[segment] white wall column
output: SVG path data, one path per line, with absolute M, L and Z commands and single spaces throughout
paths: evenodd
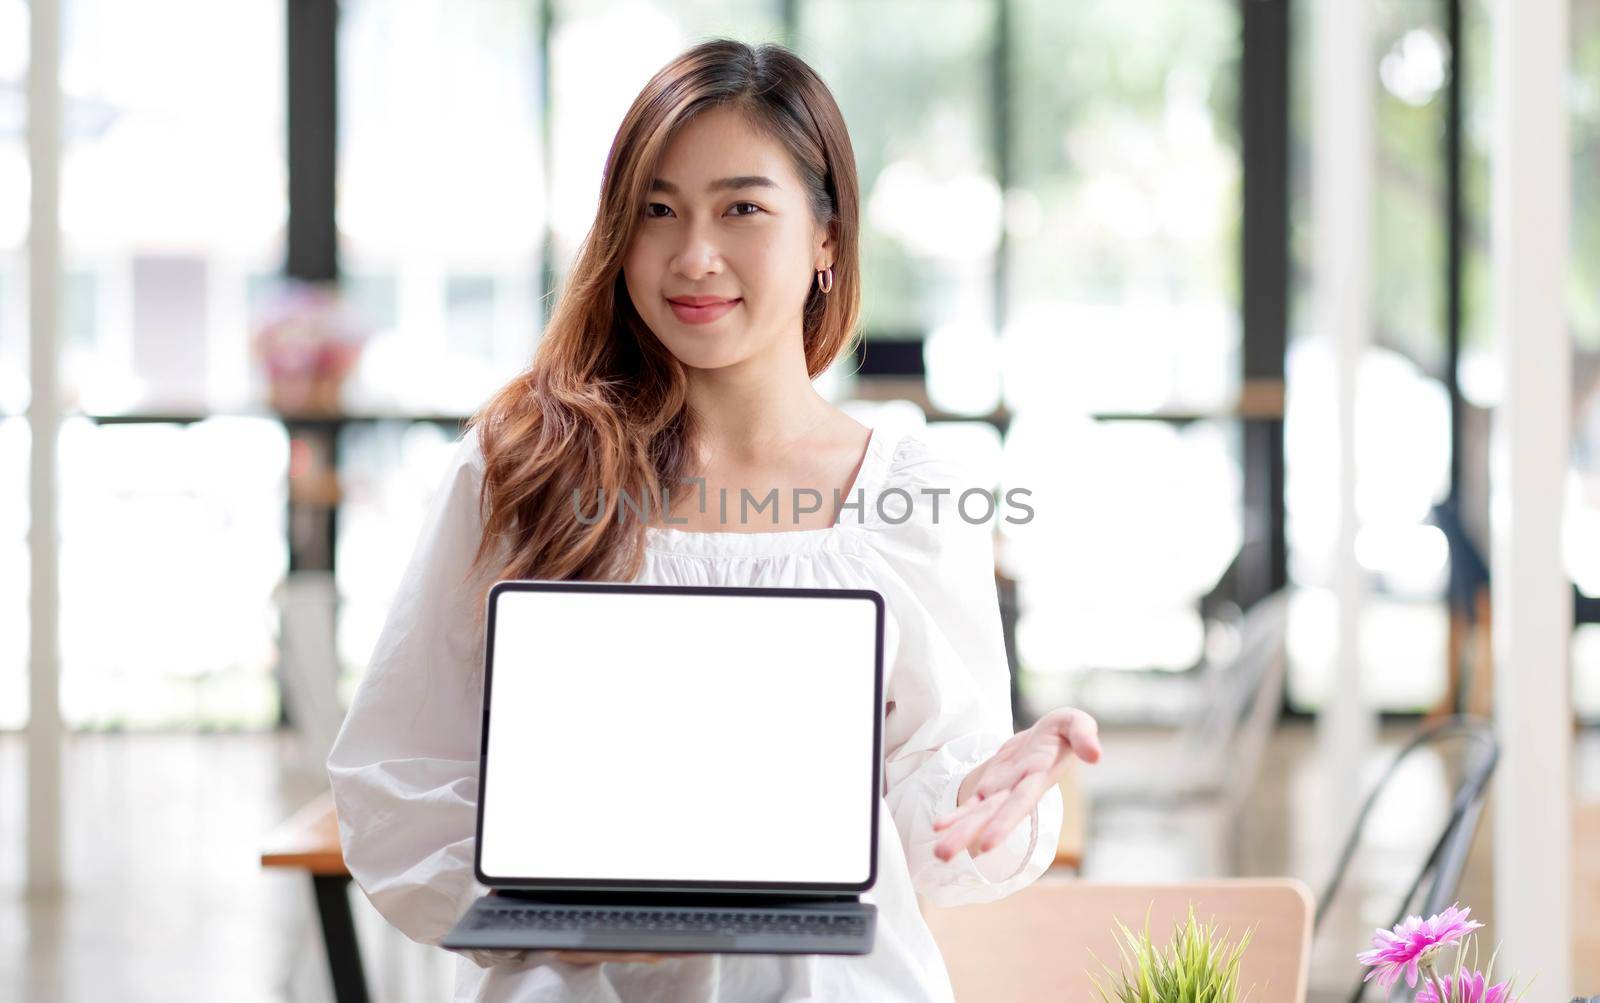
M 1375 160 L 1375 103 L 1371 0 L 1315 0 L 1313 44 L 1306 47 L 1314 61 L 1312 188 L 1314 330 L 1334 364 L 1337 417 L 1338 522 L 1335 545 L 1333 586 L 1339 611 L 1334 675 L 1318 715 L 1318 740 L 1328 777 L 1331 832 L 1343 832 L 1359 799 L 1360 766 L 1376 732 L 1375 714 L 1368 708 L 1362 683 L 1359 631 L 1367 591 L 1364 574 L 1354 555 L 1357 525 L 1355 415 L 1356 386 L 1360 362 L 1370 341 L 1373 252 L 1372 224 Z
M 53 889 L 61 883 L 60 821 L 61 751 L 62 729 L 59 708 L 59 572 L 57 486 L 57 445 L 61 418 L 59 364 L 61 317 L 61 245 L 59 201 L 61 137 L 60 46 L 60 10 L 58 0 L 30 0 L 30 43 L 27 139 L 31 178 L 30 228 L 29 232 L 30 402 L 28 415 L 31 433 L 29 496 L 31 554 L 28 758 L 28 889 L 31 893 Z
M 1496 722 L 1502 757 L 1493 785 L 1495 936 L 1504 942 L 1496 970 L 1539 979 L 1535 992 L 1556 1000 L 1572 995 L 1571 844 L 1570 781 L 1571 728 L 1569 647 L 1573 607 L 1571 584 L 1561 562 L 1560 541 L 1570 430 L 1570 344 L 1565 307 L 1569 202 L 1568 0 L 1495 0 L 1493 11 L 1494 147 L 1492 161 L 1492 253 L 1497 351 L 1505 379 L 1491 434 L 1491 550 Z

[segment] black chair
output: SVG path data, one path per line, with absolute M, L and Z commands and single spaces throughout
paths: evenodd
M 1287 663 L 1286 643 L 1290 592 L 1284 588 L 1268 594 L 1243 613 L 1238 624 L 1238 647 L 1226 661 L 1204 668 L 1194 714 L 1151 754 L 1087 772 L 1083 780 L 1092 804 L 1089 813 L 1097 838 L 1108 838 L 1108 822 L 1157 812 L 1158 827 L 1201 849 L 1202 872 L 1238 873 L 1242 870 L 1240 830 L 1247 802 L 1270 751 L 1271 739 L 1282 710 Z
M 1453 904 L 1482 812 L 1486 790 L 1498 760 L 1499 750 L 1490 722 L 1478 718 L 1454 716 L 1421 731 L 1401 749 L 1363 803 L 1325 889 L 1318 902 L 1314 923 L 1314 937 L 1320 934 L 1331 903 L 1345 877 L 1351 861 L 1362 840 L 1365 825 L 1374 806 L 1404 762 L 1416 751 L 1456 738 L 1477 749 L 1477 755 L 1464 755 L 1462 776 L 1456 788 L 1447 820 L 1422 868 L 1400 902 L 1394 923 L 1401 923 L 1408 914 L 1434 915 Z M 1408 999 L 1411 992 L 1402 981 L 1396 984 L 1391 999 Z M 1370 983 L 1359 982 L 1350 1003 L 1360 1003 Z M 1425 883 L 1429 884 L 1417 910 L 1412 908 Z

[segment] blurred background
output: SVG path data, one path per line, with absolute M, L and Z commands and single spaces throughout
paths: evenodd
M 1319 49 L 1327 17 L 1313 0 L 242 0 L 0 1 L 0 837 L 0 998 L 318 1000 L 335 998 L 312 886 L 294 869 L 261 869 L 261 840 L 326 786 L 318 757 L 361 675 L 462 419 L 527 362 L 595 208 L 600 168 L 624 109 L 651 73 L 692 42 L 715 35 L 789 44 L 829 82 L 851 130 L 863 191 L 864 342 L 818 384 L 865 423 L 924 429 L 999 489 L 1027 487 L 1039 516 L 999 530 L 997 579 L 1012 652 L 1018 725 L 1063 702 L 1090 709 L 1134 763 L 1208 749 L 1233 781 L 1137 797 L 1109 778 L 1086 784 L 1078 872 L 1088 877 L 1280 874 L 1322 887 L 1356 805 L 1329 807 L 1320 716 L 1343 690 L 1370 731 L 1351 768 L 1362 791 L 1418 729 L 1458 712 L 1495 713 L 1489 596 L 1491 423 L 1507 383 L 1491 256 L 1495 14 L 1488 0 L 1363 0 L 1357 59 L 1329 70 Z M 1600 800 L 1600 0 L 1547 0 L 1566 5 L 1569 239 L 1564 289 L 1568 458 L 1561 483 L 1560 568 L 1573 610 L 1559 673 L 1572 726 L 1571 798 Z M 1388 925 L 1460 788 L 1450 756 L 1430 751 L 1396 775 L 1392 809 L 1374 811 L 1330 926 L 1318 928 L 1312 987 L 1345 999 L 1372 926 Z M 1327 107 L 1366 131 L 1368 201 L 1341 210 L 1371 220 L 1358 266 L 1368 293 L 1354 337 L 1328 329 L 1315 204 Z M 58 593 L 53 689 L 30 689 L 31 568 L 30 424 L 38 344 L 59 358 Z M 44 323 L 30 304 L 30 226 L 40 208 L 29 128 L 35 14 L 47 8 L 59 31 L 54 191 L 59 299 Z M 451 959 L 396 935 L 350 890 L 373 999 L 441 998 Z M 62 733 L 55 854 L 30 855 L 29 725 Z M 1495 916 L 1493 820 L 1485 814 L 1460 881 L 1476 916 Z M 1282 668 L 1237 676 L 1252 611 L 1276 597 Z M 1577 943 L 1575 977 L 1600 993 L 1600 964 Z M 1570 934 L 1600 916 L 1578 890 Z M 60 708 L 38 721 L 40 691 Z

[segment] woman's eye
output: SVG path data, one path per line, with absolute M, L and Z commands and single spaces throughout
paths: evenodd
M 644 217 L 652 219 L 658 219 L 665 218 L 672 214 L 672 209 L 664 204 L 652 202 L 647 204 L 644 210 Z M 738 217 L 754 215 L 763 211 L 759 205 L 747 202 L 742 202 L 731 205 L 729 211 L 733 215 Z M 655 212 L 659 209 L 663 212 Z M 738 211 L 742 209 L 747 211 Z

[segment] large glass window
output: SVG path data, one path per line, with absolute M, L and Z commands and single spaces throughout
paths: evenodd
M 1006 298 L 997 354 L 1002 403 L 1013 416 L 1005 444 L 1005 487 L 1030 489 L 1037 514 L 1028 525 L 1002 525 L 1004 563 L 1019 582 L 1018 653 L 1027 685 L 1055 694 L 1057 679 L 1091 669 L 1188 669 L 1207 655 L 1199 600 L 1215 588 L 1242 542 L 1241 455 L 1238 423 L 1210 417 L 1230 409 L 1239 384 L 1238 227 L 1241 193 L 1236 88 L 1240 18 L 1236 3 L 1092 2 L 1066 5 L 1026 0 L 1011 5 L 1008 66 L 1010 183 L 1004 199 Z M 974 325 L 946 336 L 968 346 L 955 360 L 968 373 L 986 353 L 990 332 Z M 1112 420 L 1112 416 L 1163 415 L 1160 419 Z
M 0 123 L 0 729 L 20 728 L 27 720 L 28 585 L 29 573 L 27 544 L 28 424 L 20 416 L 29 404 L 29 342 L 25 258 L 30 192 L 29 169 L 20 107 L 27 70 L 28 8 L 24 0 L 0 0 L 0 86 L 14 80 L 18 115 L 9 121 L 15 128 Z
M 1444 117 L 1450 59 L 1441 6 L 1428 0 L 1385 0 L 1374 7 L 1373 65 L 1376 155 L 1372 239 L 1372 344 L 1359 365 L 1355 401 L 1357 538 L 1355 556 L 1371 588 L 1359 631 L 1359 657 L 1369 703 L 1385 711 L 1428 710 L 1443 697 L 1446 675 L 1448 543 L 1432 512 L 1449 489 L 1450 414 L 1446 387 Z M 1290 611 L 1288 688 L 1291 704 L 1308 711 L 1319 706 L 1336 670 L 1337 603 L 1333 591 L 1338 508 L 1336 476 L 1337 414 L 1333 362 L 1326 343 L 1313 338 L 1310 205 L 1311 115 L 1315 44 L 1307 5 L 1296 5 L 1292 139 L 1295 147 L 1292 210 L 1296 284 L 1287 374 L 1289 388 L 1285 435 L 1287 525 L 1291 580 L 1300 590 Z M 1473 490 L 1466 512 L 1485 499 Z
M 828 83 L 849 126 L 856 155 L 862 203 L 863 324 L 868 334 L 919 337 L 948 324 L 993 325 L 993 262 L 1002 221 L 1002 200 L 996 176 L 992 71 L 996 4 L 982 0 L 812 0 L 801 5 L 797 48 Z
M 27 4 L 21 0 L 0 0 L 0 81 L 14 81 L 14 117 L 0 126 L 0 417 L 22 413 L 28 404 L 28 325 L 26 307 L 25 241 L 27 237 L 30 194 L 29 166 L 23 126 L 23 85 L 28 69 L 27 49 L 28 27 Z
M 1572 348 L 1572 398 L 1571 461 L 1566 498 L 1563 557 L 1579 598 L 1572 648 L 1574 710 L 1587 721 L 1600 720 L 1600 626 L 1594 611 L 1600 596 L 1600 1 L 1570 0 L 1571 77 L 1570 100 L 1570 262 L 1567 305 Z M 1468 69 L 1465 75 L 1465 220 L 1463 246 L 1465 270 L 1464 342 L 1460 379 L 1466 406 L 1467 435 L 1466 472 L 1474 491 L 1487 492 L 1486 446 L 1490 410 L 1499 403 L 1502 375 L 1494 329 L 1490 243 L 1493 104 L 1491 11 L 1488 0 L 1466 0 L 1464 28 Z M 1487 510 L 1479 509 L 1472 527 L 1488 540 Z
M 343 438 L 339 640 L 347 685 L 358 676 L 400 571 L 392 540 L 413 537 L 449 433 L 405 415 L 463 416 L 527 361 L 565 271 L 592 221 L 602 164 L 628 101 L 663 62 L 705 36 L 790 41 L 829 81 L 851 128 L 862 185 L 866 335 L 923 340 L 928 397 L 906 407 L 968 445 L 997 486 L 1035 491 L 1035 521 L 1002 528 L 1002 563 L 1020 580 L 1022 665 L 1043 674 L 1101 666 L 1187 667 L 1204 655 L 1197 600 L 1215 585 L 1241 541 L 1239 426 L 1227 417 L 1239 387 L 1239 8 L 1229 0 L 1011 0 L 599 0 L 423 0 L 405 5 L 353 0 L 340 6 L 338 225 L 348 302 L 371 336 L 345 400 L 350 407 L 402 420 L 350 427 Z M 282 266 L 286 214 L 283 4 L 256 0 L 221 13 L 193 0 L 164 0 L 135 14 L 105 0 L 68 0 L 64 8 L 63 347 L 68 404 L 92 412 L 246 410 L 265 396 L 247 338 Z M 1380 707 L 1418 710 L 1438 697 L 1444 680 L 1443 533 L 1429 522 L 1449 465 L 1444 336 L 1443 100 L 1451 61 L 1439 6 L 1431 0 L 1381 0 L 1373 49 L 1377 151 L 1373 349 L 1363 364 L 1358 400 L 1360 559 L 1374 586 L 1364 659 Z M 1600 112 L 1600 0 L 1573 0 L 1574 462 L 1566 553 L 1581 594 L 1600 597 L 1596 377 L 1600 347 L 1600 193 L 1592 163 Z M 1291 697 L 1311 709 L 1326 681 L 1332 515 L 1325 478 L 1329 370 L 1309 340 L 1293 338 L 1287 435 L 1292 576 L 1308 593 L 1291 617 Z M 1467 0 L 1467 304 L 1463 368 L 1468 450 L 1478 450 L 1497 391 L 1488 299 L 1489 46 L 1485 0 Z M 0 464 L 25 472 L 27 171 L 21 129 L 0 133 L 0 422 Z M 229 435 L 275 485 L 284 459 L 253 427 L 205 422 L 180 432 L 85 426 L 63 437 L 63 463 L 122 448 L 156 463 Z M 1305 19 L 1295 29 L 1294 254 L 1306 264 L 1310 37 Z M 78 721 L 156 720 L 174 708 L 112 712 L 89 680 L 112 661 L 77 650 L 70 699 Z M 25 77 L 26 3 L 0 0 L 0 80 Z M 1573 650 L 1579 699 L 1600 703 L 1600 625 L 1579 625 Z M 103 518 L 135 535 L 160 536 L 135 502 L 102 498 Z M 941 419 L 1009 416 L 1004 438 Z M 25 570 L 1 597 L 26 621 Z M 1468 501 L 1486 496 L 1477 459 L 1468 458 Z M 1469 531 L 1488 542 L 1482 507 L 1462 513 Z M 1308 318 L 1299 268 L 1295 335 Z M 176 563 L 204 561 L 181 536 Z M 255 515 L 272 548 L 283 534 Z
M 288 444 L 281 424 L 267 418 L 217 417 L 189 425 L 159 424 L 96 425 L 85 418 L 68 419 L 61 431 L 61 709 L 70 727 L 105 729 L 164 727 L 266 727 L 277 721 L 278 699 L 274 679 L 277 627 L 273 594 L 287 566 L 284 524 Z
M 1025 415 L 1014 420 L 1005 443 L 1005 487 L 1028 489 L 1027 503 L 1036 511 L 1030 522 L 1001 525 L 1007 567 L 1019 583 L 1018 656 L 1025 668 L 1044 677 L 1093 669 L 1187 669 L 1199 663 L 1206 652 L 1198 599 L 1214 588 L 1242 543 L 1239 441 L 1235 424 L 1226 422 L 1097 421 L 1087 416 Z
M 100 0 L 64 0 L 62 12 L 63 143 L 60 211 L 65 262 L 66 333 L 63 378 L 68 404 L 95 413 L 199 411 L 240 408 L 256 398 L 248 344 L 250 279 L 281 267 L 286 216 L 284 7 L 273 0 L 258 0 L 220 5 L 191 0 L 168 0 L 132 5 Z
M 1009 267 L 1004 387 L 1007 406 L 1019 411 L 1058 400 L 1084 411 L 1218 410 L 1231 405 L 1238 383 L 1240 162 L 1236 99 L 1240 26 L 1237 4 L 1218 0 L 1189 3 L 1111 0 L 1066 4 L 1029 0 L 1014 5 L 1015 60 L 1008 69 L 1015 115 L 1010 139 L 1014 178 L 1006 199 Z
M 0 417 L 0 730 L 20 728 L 26 724 L 28 716 L 29 589 L 30 567 L 27 539 L 28 525 L 28 498 L 29 427 L 27 419 Z
M 1573 41 L 1571 145 L 1572 210 L 1571 221 L 1572 261 L 1569 306 L 1573 344 L 1573 469 L 1570 483 L 1564 553 L 1566 565 L 1586 603 L 1573 639 L 1574 703 L 1579 714 L 1590 721 L 1600 719 L 1600 623 L 1591 611 L 1600 605 L 1600 0 L 1572 0 L 1570 28 Z
M 357 0 L 341 4 L 339 28 L 339 133 L 337 211 L 346 292 L 356 317 L 370 337 L 344 399 L 350 409 L 378 413 L 467 413 L 529 358 L 539 327 L 540 272 L 547 197 L 545 154 L 540 128 L 540 4 L 489 1 L 394 3 Z
M 267 0 L 218 7 L 188 0 L 166 0 L 133 8 L 100 0 L 67 0 L 62 6 L 62 382 L 65 408 L 93 413 L 239 411 L 254 400 L 248 346 L 250 288 L 281 266 L 285 214 L 283 6 Z M 282 572 L 282 450 L 272 448 L 273 423 L 218 419 L 191 426 L 105 426 L 71 417 L 60 436 L 62 712 L 75 727 L 238 726 L 276 721 L 271 591 Z M 28 321 L 24 248 L 29 198 L 23 107 L 28 32 L 26 3 L 0 1 L 0 83 L 13 83 L 12 114 L 0 128 L 0 671 L 0 729 L 25 724 L 28 635 L 27 469 Z

